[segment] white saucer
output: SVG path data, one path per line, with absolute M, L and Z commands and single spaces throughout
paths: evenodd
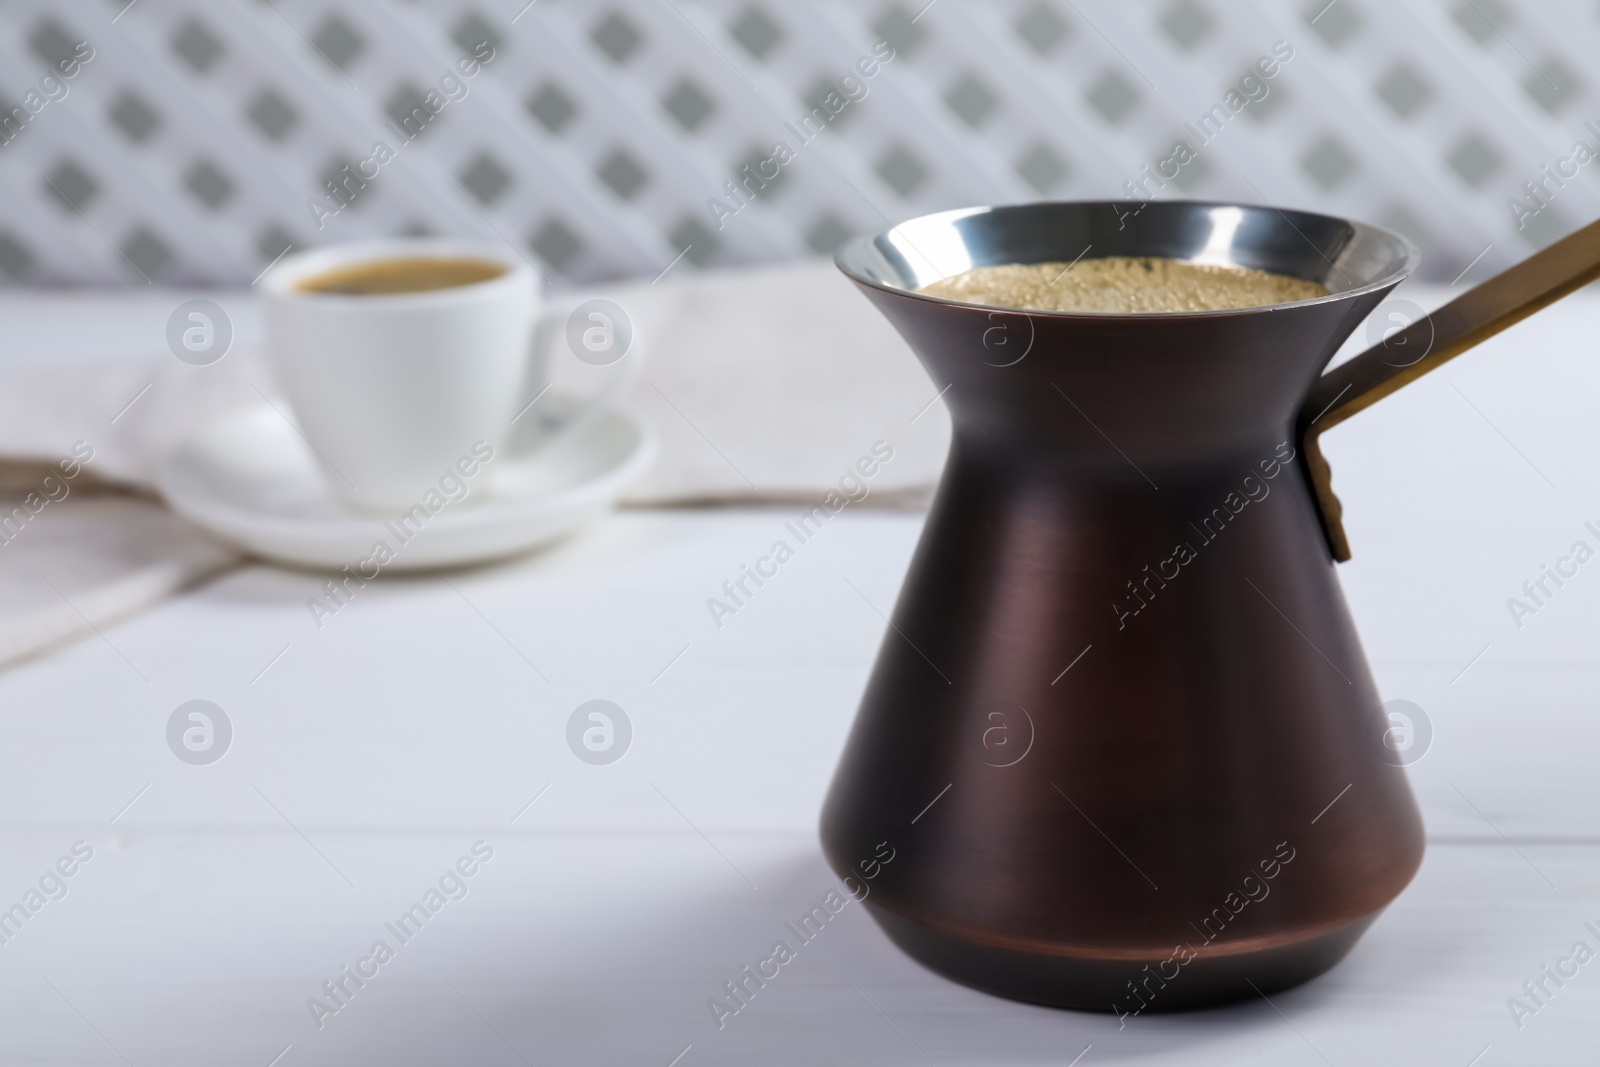
M 480 562 L 525 551 L 558 538 L 612 508 L 628 485 L 653 461 L 657 447 L 653 434 L 621 412 L 604 409 L 525 458 L 493 461 L 477 479 L 467 499 L 447 504 L 418 529 L 396 526 L 397 516 L 352 513 L 335 498 L 306 443 L 275 409 L 264 405 L 215 422 L 172 452 L 157 474 L 157 487 L 172 509 L 223 539 L 263 557 L 304 566 L 354 569 L 373 557 L 377 542 L 389 544 L 392 554 L 382 571 L 416 570 Z M 499 475 L 497 491 L 489 489 L 488 475 Z

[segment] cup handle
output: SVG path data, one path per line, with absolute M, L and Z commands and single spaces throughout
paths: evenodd
M 542 308 L 531 330 L 529 366 L 543 371 L 544 387 L 513 416 L 507 448 L 511 462 L 523 459 L 587 423 L 594 415 L 614 402 L 633 376 L 640 360 L 640 340 L 633 324 L 617 306 L 607 301 L 590 300 L 580 304 Z M 621 365 L 595 391 L 581 398 L 555 391 L 549 370 L 554 359 L 575 344 L 574 355 L 595 366 Z M 576 329 L 571 327 L 576 315 Z

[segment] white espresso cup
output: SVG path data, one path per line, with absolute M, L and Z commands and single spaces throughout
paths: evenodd
M 578 422 L 610 396 L 621 377 L 582 403 L 565 400 L 562 419 L 528 419 L 530 426 L 512 427 L 532 398 L 541 397 L 549 386 L 550 352 L 534 351 L 540 300 L 537 277 L 528 264 L 509 248 L 468 241 L 419 238 L 360 242 L 286 256 L 262 278 L 268 352 L 301 432 L 322 465 L 332 490 L 347 504 L 365 511 L 408 509 L 466 456 L 482 461 L 487 450 L 500 467 L 517 458 L 504 454 L 514 428 L 520 450 L 538 446 Z M 408 259 L 467 260 L 500 266 L 500 273 L 481 281 L 415 291 L 372 294 L 316 291 L 317 282 L 361 266 Z M 566 336 L 557 328 L 537 331 L 552 340 Z

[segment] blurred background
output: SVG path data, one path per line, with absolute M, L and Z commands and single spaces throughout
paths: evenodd
M 402 232 L 470 235 L 513 243 L 557 285 L 827 255 L 847 236 L 931 211 L 978 203 L 1128 197 L 1130 183 L 1188 149 L 1139 195 L 1237 199 L 1344 214 L 1401 230 L 1424 249 L 1424 279 L 1448 282 L 1471 266 L 1486 276 L 1600 214 L 1600 166 L 1586 165 L 1588 149 L 1600 150 L 1600 105 L 1591 57 L 1600 52 L 1600 8 L 1590 0 L 1424 0 L 1406 5 L 1365 0 L 1139 0 L 940 0 L 804 4 L 762 0 L 210 0 L 0 0 L 0 283 L 9 286 L 246 285 L 286 250 Z M 81 42 L 90 49 L 71 78 L 42 82 Z M 1277 46 L 1275 74 L 1243 82 Z

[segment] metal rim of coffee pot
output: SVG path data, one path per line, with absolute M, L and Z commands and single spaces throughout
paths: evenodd
M 1151 202 L 1067 201 L 957 209 L 913 218 L 882 231 L 852 239 L 835 253 L 835 263 L 846 275 L 863 284 L 927 300 L 1032 316 L 1147 318 L 1248 315 L 1276 309 L 1347 300 L 1398 284 L 1420 264 L 1420 250 L 1407 238 L 1376 226 L 1328 215 L 1225 202 L 1172 200 Z M 1255 269 L 1316 282 L 1330 290 L 1326 295 L 1293 302 L 1219 310 L 1127 313 L 1017 309 L 950 299 L 917 292 L 924 285 L 978 266 L 1047 262 L 1076 262 L 1110 256 L 1159 257 L 1206 265 Z

